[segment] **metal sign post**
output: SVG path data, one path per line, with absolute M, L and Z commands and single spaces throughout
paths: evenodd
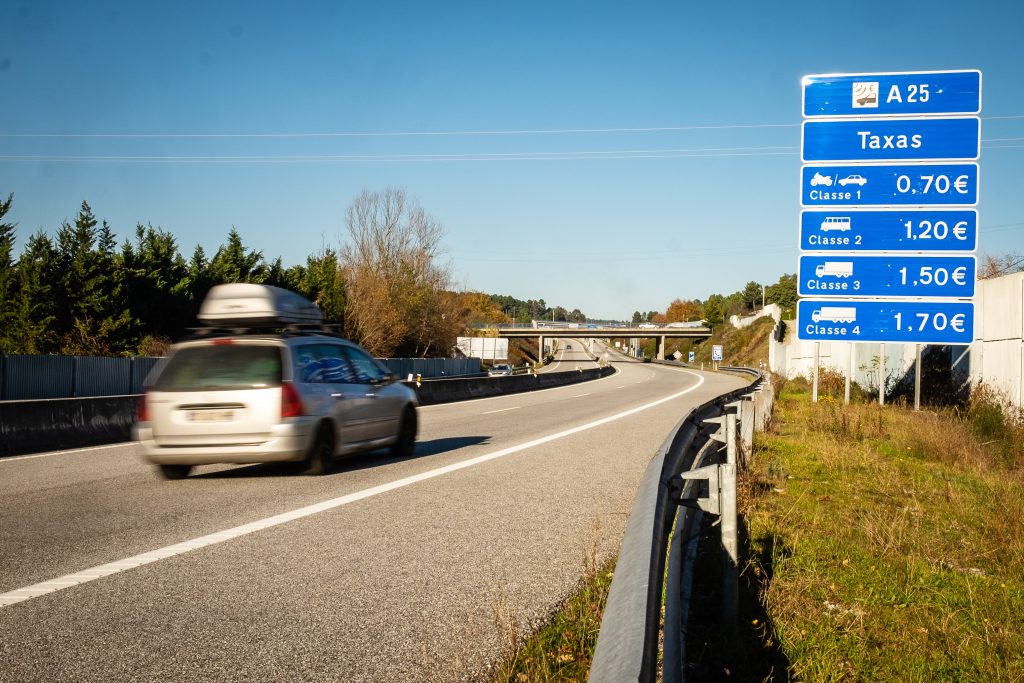
M 920 408 L 921 381 L 922 373 L 921 363 L 922 357 L 922 351 L 921 344 L 915 344 L 915 380 L 914 403 L 914 410 L 919 412 Z
M 812 385 L 812 402 L 816 403 L 818 400 L 819 372 L 820 362 L 820 342 L 815 342 L 814 347 L 814 361 Z
M 880 406 L 884 405 L 885 394 L 886 376 L 885 342 L 880 345 L 879 370 L 879 404 Z

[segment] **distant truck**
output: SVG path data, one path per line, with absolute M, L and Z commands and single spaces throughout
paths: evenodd
M 818 323 L 824 321 L 839 323 L 848 323 L 856 321 L 856 307 L 823 307 L 812 312 L 811 318 L 814 323 Z
M 817 277 L 827 276 L 844 277 L 850 277 L 853 273 L 853 262 L 833 262 L 827 261 L 816 267 L 815 272 Z

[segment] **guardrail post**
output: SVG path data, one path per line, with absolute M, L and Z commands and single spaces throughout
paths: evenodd
M 737 416 L 733 414 L 726 415 L 727 463 L 721 466 L 719 481 L 721 488 L 721 531 L 723 551 L 723 614 L 724 622 L 729 629 L 735 626 L 738 608 L 738 554 L 737 511 L 736 422 Z
M 726 415 L 726 435 L 727 464 L 735 465 L 737 461 L 737 413 L 730 413 Z M 731 404 L 727 407 L 739 407 L 738 403 Z
M 755 429 L 755 420 L 756 408 L 755 406 L 756 394 L 747 394 L 743 399 L 741 403 L 740 414 L 740 452 L 739 465 L 744 469 L 749 465 L 751 457 L 753 437 Z

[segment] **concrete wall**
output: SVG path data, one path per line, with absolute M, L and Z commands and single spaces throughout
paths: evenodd
M 771 317 L 777 322 L 781 320 L 782 310 L 777 304 L 769 304 L 759 311 L 748 317 L 741 318 L 735 315 L 730 316 L 730 324 L 739 329 L 749 326 L 756 320 L 762 317 Z
M 983 383 L 1001 393 L 1012 406 L 1024 407 L 1024 390 L 1022 378 L 1024 365 L 1024 273 L 1015 273 L 1001 277 L 979 281 L 976 288 L 975 341 L 971 348 L 970 359 L 970 378 L 972 385 Z
M 853 367 L 853 381 L 866 388 L 875 388 L 879 387 L 882 353 L 882 346 L 878 344 L 854 344 L 846 342 L 821 342 L 819 350 L 819 366 L 847 375 L 851 366 L 851 352 Z M 796 321 L 786 321 L 787 329 L 786 340 L 781 343 L 771 339 L 769 343 L 769 366 L 771 370 L 790 379 L 801 376 L 810 378 L 814 364 L 814 352 L 815 342 L 796 340 Z M 915 350 L 914 345 L 886 344 L 884 348 L 886 387 L 890 390 L 898 379 L 910 371 L 915 360 Z

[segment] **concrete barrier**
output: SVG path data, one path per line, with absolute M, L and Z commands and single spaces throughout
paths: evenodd
M 406 383 L 417 391 L 421 405 L 431 405 L 456 401 L 513 394 L 540 389 L 568 385 L 600 378 L 614 373 L 614 369 L 610 367 L 565 372 L 458 379 L 459 378 L 423 380 L 417 388 L 416 382 Z
M 0 401 L 0 457 L 14 455 L 120 442 L 129 440 L 131 427 L 135 418 L 138 396 L 108 396 L 104 397 L 67 399 L 49 399 L 25 401 Z
M 129 441 L 139 395 L 70 399 L 49 399 L 25 401 L 0 401 L 0 457 L 7 456 Z M 615 371 L 610 367 L 576 371 L 522 375 L 423 380 L 417 388 L 416 382 L 403 382 L 416 390 L 422 405 L 429 405 L 511 394 L 578 383 L 606 376 Z

